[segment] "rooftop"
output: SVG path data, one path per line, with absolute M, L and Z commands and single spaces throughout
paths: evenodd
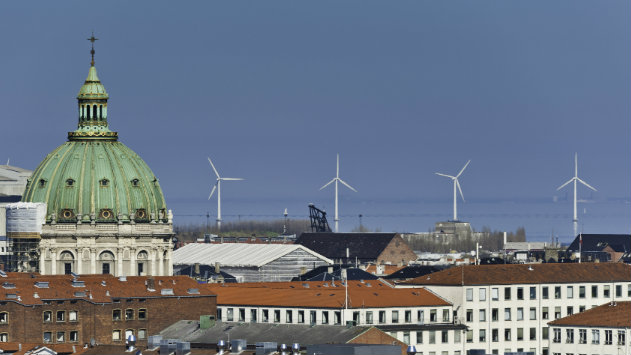
M 627 328 L 631 327 L 631 302 L 627 301 L 622 302 L 612 302 L 573 315 L 558 319 L 548 323 L 550 325 L 582 326 L 591 327 L 606 327 Z
M 350 261 L 356 258 L 362 260 L 368 259 L 373 260 L 379 256 L 397 234 L 395 233 L 302 233 L 295 242 L 330 258 L 339 259 L 347 258 L 346 251 L 348 247 Z

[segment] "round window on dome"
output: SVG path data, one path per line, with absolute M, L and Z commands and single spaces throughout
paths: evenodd
M 133 187 L 139 187 L 140 185 L 140 180 L 135 178 L 131 180 L 131 183 Z
M 141 220 L 145 219 L 147 218 L 147 214 L 145 209 L 137 209 L 135 213 L 135 215 L 136 219 Z
M 109 220 L 113 219 L 114 215 L 112 210 L 110 209 L 101 209 L 99 213 L 99 219 L 108 220 Z
M 66 180 L 66 185 L 67 187 L 71 187 L 74 186 L 75 182 L 75 180 L 71 178 L 70 178 Z
M 60 214 L 62 219 L 67 220 L 71 220 L 75 218 L 75 215 L 72 209 L 63 209 Z

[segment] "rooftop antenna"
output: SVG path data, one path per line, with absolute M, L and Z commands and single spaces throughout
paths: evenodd
M 242 178 L 228 178 L 220 176 L 211 159 L 208 156 L 208 160 L 213 170 L 217 177 L 215 185 L 214 185 L 208 198 L 209 201 L 216 189 L 217 191 L 217 205 L 218 203 L 217 212 L 217 230 L 219 231 L 221 227 L 221 181 L 234 181 L 245 180 Z
M 435 174 L 441 176 L 447 177 L 453 180 L 453 220 L 458 222 L 457 213 L 457 189 L 460 194 L 463 201 L 464 201 L 464 197 L 458 179 L 469 164 L 472 160 L 468 160 L 467 162 L 457 175 L 455 176 L 448 175 L 436 172 Z
M 574 237 L 578 235 L 578 229 L 577 206 L 577 181 L 594 191 L 598 191 L 596 189 L 578 177 L 578 164 L 577 153 L 575 153 L 575 173 L 573 177 L 562 185 L 556 189 L 557 191 L 563 188 L 568 184 L 573 183 L 573 189 L 574 193 L 573 200 L 573 225 Z
M 284 218 L 283 233 L 284 238 L 284 242 L 286 242 L 287 238 L 287 226 L 288 218 L 287 220 L 288 214 L 287 208 L 285 208 L 283 214 Z
M 339 154 L 337 154 L 337 158 L 336 175 L 333 179 L 320 188 L 320 190 L 325 188 L 332 183 L 335 182 L 335 219 L 334 217 L 335 225 L 335 232 L 338 233 L 339 231 L 339 226 L 338 203 L 338 182 L 341 183 L 356 193 L 358 191 L 352 187 L 341 179 L 339 177 Z

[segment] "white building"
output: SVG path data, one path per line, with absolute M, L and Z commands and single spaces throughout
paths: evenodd
M 374 326 L 407 344 L 416 346 L 419 355 L 461 355 L 466 353 L 464 339 L 464 326 L 454 322 L 452 304 L 444 299 L 425 289 L 398 289 L 382 280 L 348 281 L 348 287 L 338 282 L 296 282 L 276 283 L 210 284 L 206 286 L 217 295 L 218 319 L 228 322 L 244 322 L 286 324 L 332 325 L 344 326 L 349 323 L 362 326 Z
M 21 197 L 24 192 L 25 187 L 27 183 L 27 179 L 31 176 L 32 171 L 17 167 L 8 165 L 0 165 L 0 256 L 5 256 L 9 254 L 8 249 L 8 245 L 6 235 L 6 217 L 5 206 L 10 203 L 20 201 Z
M 592 355 L 601 354 L 614 355 L 631 354 L 631 303 L 627 301 L 621 302 L 610 302 L 584 312 L 559 319 L 548 323 L 550 327 L 550 353 L 554 355 L 567 354 L 577 355 L 581 354 Z
M 631 266 L 618 263 L 574 263 L 572 264 L 543 264 L 475 265 L 454 267 L 405 282 L 401 287 L 423 286 L 453 303 L 457 319 L 469 328 L 466 335 L 466 349 L 484 349 L 486 353 L 499 354 L 525 351 L 546 355 L 550 353 L 549 340 L 552 336 L 549 332 L 547 325 L 549 321 L 572 315 L 611 301 L 631 300 Z

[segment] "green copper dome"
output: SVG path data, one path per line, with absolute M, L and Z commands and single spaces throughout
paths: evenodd
M 118 140 L 117 133 L 110 131 L 107 121 L 107 104 L 108 94 L 97 76 L 96 69 L 92 64 L 87 78 L 78 95 L 79 113 L 79 121 L 77 130 L 68 133 L 68 141 L 46 156 L 34 172 L 27 184 L 22 200 L 26 202 L 47 202 L 47 222 L 73 223 L 78 222 L 117 222 L 122 223 L 167 222 L 167 214 L 165 201 L 157 179 L 146 163 L 135 153 Z

